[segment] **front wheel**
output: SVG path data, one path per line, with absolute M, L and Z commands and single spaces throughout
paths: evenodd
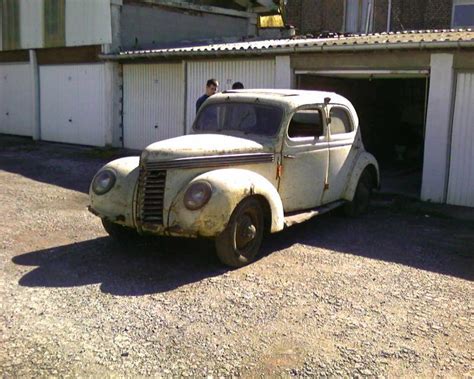
M 252 262 L 255 258 L 259 250 L 262 240 L 264 228 L 263 211 L 261 206 L 258 200 L 254 198 L 246 198 L 235 209 L 231 216 L 228 224 L 226 228 L 220 235 L 216 237 L 215 243 L 217 255 L 221 262 L 229 266 L 238 268 L 246 265 Z

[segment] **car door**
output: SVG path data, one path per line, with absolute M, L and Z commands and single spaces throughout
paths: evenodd
M 328 143 L 325 131 L 325 124 L 322 110 L 314 107 L 297 110 L 292 116 L 287 129 L 282 148 L 282 170 L 280 179 L 279 190 L 285 212 L 308 209 L 313 208 L 321 204 L 327 172 L 328 158 Z
M 328 143 L 329 149 L 328 186 L 323 196 L 323 202 L 324 204 L 339 200 L 342 196 L 347 184 L 352 167 L 357 154 L 357 149 L 353 146 L 356 133 L 353 120 L 348 109 L 341 105 L 331 105 L 329 111 L 329 139 Z

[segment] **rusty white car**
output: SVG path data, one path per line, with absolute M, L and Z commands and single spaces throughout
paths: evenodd
M 379 169 L 375 158 L 364 150 L 356 111 L 347 99 L 335 93 L 293 90 L 237 90 L 224 92 L 210 97 L 200 109 L 190 134 L 153 143 L 144 149 L 140 156 L 117 159 L 102 167 L 93 179 L 90 188 L 90 211 L 101 218 L 105 229 L 111 237 L 121 240 L 146 234 L 161 236 L 205 237 L 214 239 L 217 255 L 224 264 L 234 267 L 246 265 L 256 258 L 265 232 L 274 233 L 340 206 L 350 215 L 357 215 L 366 211 L 372 189 L 379 186 Z

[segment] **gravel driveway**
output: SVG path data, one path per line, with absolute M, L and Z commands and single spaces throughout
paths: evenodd
M 87 189 L 93 174 L 105 162 L 96 149 L 44 143 L 0 136 L 0 371 L 4 377 L 73 376 L 230 376 L 381 376 L 456 377 L 474 375 L 474 305 L 474 228 L 472 223 L 398 211 L 385 207 L 373 207 L 368 215 L 353 220 L 329 214 L 269 237 L 264 243 L 261 259 L 242 269 L 230 271 L 220 265 L 207 241 L 167 240 L 160 242 L 145 240 L 133 248 L 118 246 L 107 237 L 98 219 L 87 211 Z

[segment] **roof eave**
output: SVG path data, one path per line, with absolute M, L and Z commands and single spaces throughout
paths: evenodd
M 113 55 L 106 54 L 98 55 L 102 60 L 124 60 L 148 58 L 180 58 L 192 56 L 196 56 L 200 57 L 209 56 L 215 57 L 220 56 L 250 55 L 254 56 L 259 55 L 276 55 L 296 53 L 315 53 L 345 51 L 362 51 L 385 50 L 422 49 L 451 49 L 474 48 L 474 40 L 459 40 L 457 41 L 427 41 L 396 43 L 381 43 L 371 44 L 367 43 L 361 44 L 333 45 L 324 44 L 311 46 L 301 46 L 297 45 L 284 47 L 275 47 L 259 49 L 238 49 L 226 50 L 226 49 L 195 51 L 179 51 L 158 52 L 146 51 L 138 53 L 115 54 Z

